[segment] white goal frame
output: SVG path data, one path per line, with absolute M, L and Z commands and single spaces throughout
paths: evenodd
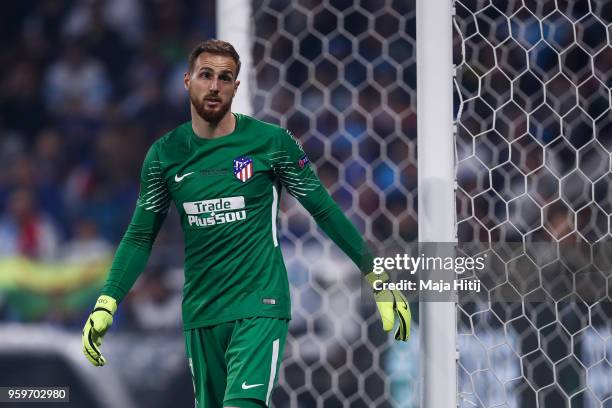
M 417 134 L 418 168 L 418 230 L 419 242 L 435 242 L 439 243 L 456 242 L 454 133 L 453 126 L 453 96 L 452 23 L 453 9 L 451 0 L 418 0 L 416 4 L 417 82 Z M 441 302 L 421 301 L 419 305 L 421 386 L 420 395 L 422 408 L 457 408 L 457 391 L 456 306 L 454 302 Z

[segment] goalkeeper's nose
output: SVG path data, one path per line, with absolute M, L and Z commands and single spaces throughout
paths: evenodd
M 211 94 L 216 95 L 218 94 L 218 77 L 214 75 L 213 76 L 209 82 L 209 90 Z

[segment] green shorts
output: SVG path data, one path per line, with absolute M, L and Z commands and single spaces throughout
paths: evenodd
M 285 344 L 289 321 L 282 319 L 256 317 L 223 323 L 213 326 L 193 329 L 185 331 L 186 351 L 193 379 L 197 408 L 219 408 L 225 406 L 226 401 L 240 399 L 253 399 L 261 401 L 268 407 L 272 389 L 276 383 Z

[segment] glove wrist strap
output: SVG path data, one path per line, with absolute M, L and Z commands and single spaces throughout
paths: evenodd
M 97 300 L 93 312 L 100 311 L 104 311 L 108 312 L 112 317 L 117 309 L 117 303 L 115 299 L 106 295 L 101 295 Z
M 93 311 L 92 313 L 99 311 L 103 311 L 107 313 L 112 317 L 113 315 L 113 313 L 109 310 L 105 308 L 101 307 L 96 307 Z

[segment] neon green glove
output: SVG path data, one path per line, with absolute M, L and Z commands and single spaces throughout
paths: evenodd
M 374 282 L 378 280 L 385 282 L 390 278 L 386 273 L 378 275 L 372 272 L 365 276 L 373 290 L 377 307 L 382 320 L 383 330 L 387 331 L 391 331 L 395 324 L 395 317 L 398 317 L 399 325 L 395 333 L 395 340 L 407 341 L 410 335 L 411 312 L 407 300 L 399 290 L 384 290 L 376 291 L 373 287 Z
M 106 362 L 100 351 L 103 337 L 112 324 L 113 320 L 113 316 L 117 308 L 117 303 L 115 299 L 106 295 L 102 295 L 98 299 L 92 312 L 89 316 L 83 330 L 82 341 L 84 354 L 91 363 L 95 366 L 103 366 Z

